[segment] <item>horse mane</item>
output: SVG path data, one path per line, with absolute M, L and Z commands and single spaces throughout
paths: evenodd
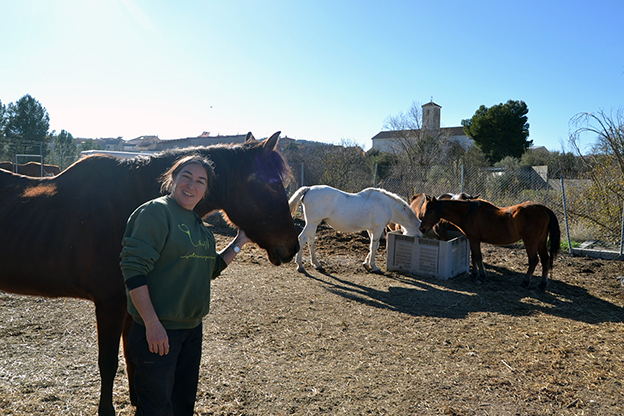
M 372 191 L 376 191 L 390 198 L 400 205 L 404 205 L 409 207 L 409 205 L 403 198 L 396 194 L 382 188 L 367 188 L 361 192 Z

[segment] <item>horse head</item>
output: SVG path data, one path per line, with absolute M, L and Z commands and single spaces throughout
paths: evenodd
M 418 218 L 421 220 L 420 231 L 424 234 L 430 230 L 440 221 L 441 217 L 441 208 L 439 205 L 439 200 L 435 197 L 422 194 L 424 195 L 423 200 L 418 213 Z
M 222 209 L 230 222 L 245 231 L 248 237 L 267 252 L 270 262 L 276 265 L 289 262 L 299 250 L 298 233 L 289 209 L 288 200 L 283 182 L 290 174 L 288 166 L 281 155 L 275 150 L 280 132 L 263 141 L 256 140 L 249 132 L 245 143 L 222 152 L 214 152 L 209 155 L 215 163 L 215 185 L 206 199 L 196 210 L 200 215 L 215 209 Z M 221 178 L 226 186 L 218 185 Z

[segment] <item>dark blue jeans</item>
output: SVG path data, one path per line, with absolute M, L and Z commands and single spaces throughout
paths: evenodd
M 170 347 L 169 354 L 161 356 L 150 352 L 146 338 L 146 331 L 144 326 L 134 322 L 129 338 L 130 355 L 137 367 L 134 382 L 138 400 L 136 414 L 138 416 L 192 416 L 194 412 L 202 348 L 202 325 L 190 330 L 167 330 Z

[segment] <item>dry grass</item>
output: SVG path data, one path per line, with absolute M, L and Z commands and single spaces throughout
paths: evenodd
M 324 229 L 317 245 L 325 274 L 308 267 L 308 275 L 295 272 L 293 264 L 280 267 L 271 266 L 258 249 L 249 246 L 214 284 L 212 312 L 204 321 L 204 350 L 196 415 L 620 415 L 624 413 L 622 319 L 623 291 L 617 276 L 624 275 L 624 268 L 620 262 L 563 256 L 556 261 L 553 278 L 546 293 L 518 287 L 527 263 L 523 248 L 483 247 L 491 280 L 477 287 L 467 275 L 446 281 L 394 273 L 368 274 L 361 265 L 367 250 L 367 239 L 360 236 L 343 236 Z M 0 415 L 66 414 L 89 415 L 96 413 L 99 385 L 94 314 L 91 303 L 70 299 L 39 299 L 0 293 Z M 120 415 L 132 415 L 123 364 L 115 384 L 115 405 Z M 377 259 L 379 266 L 385 264 L 382 250 Z M 218 240 L 229 239 L 224 229 Z

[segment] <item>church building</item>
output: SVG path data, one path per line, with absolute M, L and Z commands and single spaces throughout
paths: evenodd
M 435 137 L 444 138 L 459 144 L 466 150 L 473 145 L 473 141 L 465 135 L 462 126 L 454 127 L 440 127 L 441 113 L 441 106 L 432 101 L 421 106 L 422 110 L 422 129 L 431 132 L 431 135 Z M 417 137 L 423 137 L 423 132 L 426 136 L 427 133 L 420 130 L 410 131 L 405 130 L 403 131 L 381 131 L 372 138 L 372 149 L 376 149 L 380 151 L 393 153 L 397 151 L 396 139 L 412 136 Z

